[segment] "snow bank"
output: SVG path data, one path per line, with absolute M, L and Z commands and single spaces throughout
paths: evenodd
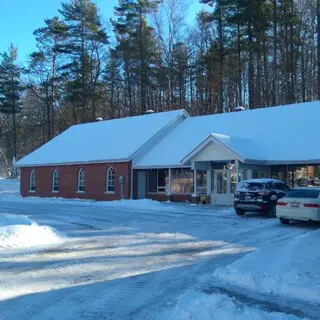
M 75 204 L 75 205 L 81 203 L 81 205 L 87 205 L 89 206 L 93 204 L 96 206 L 121 207 L 128 207 L 136 209 L 154 209 L 158 208 L 162 211 L 163 207 L 160 208 L 161 203 L 159 202 L 148 199 L 136 200 L 97 201 L 86 199 L 77 199 L 53 198 L 44 198 L 34 197 L 22 198 L 20 195 L 20 181 L 17 179 L 4 179 L 0 181 L 0 199 L 10 200 L 14 201 L 31 202 L 37 201 L 38 202 L 49 202 Z
M 174 309 L 163 317 L 163 319 L 174 320 L 214 320 L 220 319 L 227 320 L 246 320 L 250 319 L 259 320 L 275 320 L 273 319 L 282 320 L 296 320 L 301 319 L 294 316 L 281 313 L 263 311 L 256 308 L 245 306 L 225 295 L 219 294 L 208 295 L 197 291 L 189 291 L 180 297 L 177 304 Z
M 318 250 L 318 245 L 320 237 L 320 230 L 316 230 L 299 235 L 291 239 L 266 247 L 262 247 L 238 260 L 226 267 L 218 268 L 213 274 L 216 279 L 225 283 L 238 286 L 268 294 L 284 296 L 308 301 L 312 303 L 320 303 L 320 250 Z
M 14 215 L 0 214 L 0 251 L 6 251 L 6 253 L 8 249 L 28 249 L 44 247 L 50 246 L 62 243 L 64 237 L 54 229 L 50 227 L 46 226 L 40 226 L 35 222 L 31 220 L 26 216 Z

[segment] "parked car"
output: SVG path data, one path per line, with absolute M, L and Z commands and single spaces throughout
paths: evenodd
M 268 214 L 269 217 L 273 217 L 276 216 L 276 205 L 278 200 L 285 196 L 285 195 L 290 189 L 284 182 L 279 180 L 273 179 L 252 179 L 250 180 L 246 180 L 241 182 L 235 192 L 234 197 L 234 206 L 235 210 L 238 215 L 243 216 L 247 212 L 262 212 Z
M 277 206 L 276 215 L 280 220 L 284 224 L 288 224 L 290 220 L 307 221 L 320 221 L 320 187 L 310 187 L 308 188 L 299 188 L 293 189 L 289 192 L 281 199 L 277 202 Z

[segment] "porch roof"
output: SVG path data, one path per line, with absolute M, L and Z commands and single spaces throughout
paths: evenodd
M 319 133 L 320 113 L 320 101 L 315 102 L 303 103 L 237 112 L 187 118 L 160 141 L 148 152 L 134 164 L 134 167 L 168 167 L 188 164 L 193 158 L 189 156 L 204 145 L 207 138 L 230 149 L 241 157 L 243 162 L 254 162 L 264 164 L 289 163 L 320 163 Z

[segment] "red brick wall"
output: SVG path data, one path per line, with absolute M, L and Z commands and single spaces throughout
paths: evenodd
M 98 200 L 116 200 L 120 199 L 120 191 L 119 176 L 125 176 L 124 193 L 124 198 L 129 199 L 130 195 L 131 163 L 125 163 L 95 164 L 76 165 L 54 166 L 27 168 L 21 168 L 21 195 L 24 197 L 30 196 L 47 197 L 80 198 Z M 107 169 L 111 166 L 114 168 L 116 176 L 115 177 L 115 194 L 106 194 L 106 175 Z M 85 181 L 86 193 L 77 193 L 77 182 L 78 172 L 81 167 L 85 169 Z M 52 193 L 52 173 L 57 167 L 60 174 L 60 178 L 59 193 Z M 29 192 L 29 176 L 32 169 L 35 169 L 36 173 L 36 192 Z

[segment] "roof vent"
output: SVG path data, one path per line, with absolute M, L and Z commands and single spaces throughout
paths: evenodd
M 97 123 L 98 122 L 101 121 L 103 121 L 103 118 L 100 117 L 96 118 Z
M 243 111 L 246 109 L 242 106 L 239 106 L 235 108 L 235 112 L 238 112 Z
M 154 110 L 148 109 L 150 110 L 148 110 L 144 113 L 147 115 L 155 113 Z

